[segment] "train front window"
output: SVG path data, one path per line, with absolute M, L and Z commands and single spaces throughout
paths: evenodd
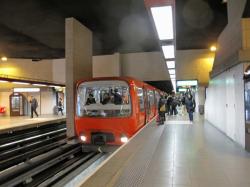
M 130 116 L 131 112 L 131 104 L 128 84 L 123 81 L 93 81 L 89 82 L 85 82 L 79 85 L 77 92 L 77 115 L 80 117 L 125 117 Z

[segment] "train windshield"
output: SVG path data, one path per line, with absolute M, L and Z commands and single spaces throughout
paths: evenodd
M 130 116 L 131 112 L 131 104 L 129 91 L 129 87 L 127 83 L 123 81 L 113 81 L 95 81 L 85 82 L 79 85 L 77 92 L 77 115 L 80 117 L 125 117 Z

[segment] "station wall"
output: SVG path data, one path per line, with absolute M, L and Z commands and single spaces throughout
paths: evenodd
M 196 79 L 197 79 L 200 85 L 207 85 L 209 81 L 209 72 L 212 70 L 215 53 L 207 49 L 203 49 L 197 50 L 177 50 L 176 53 L 176 70 L 177 80 Z
M 212 124 L 219 129 L 228 136 L 243 147 L 245 147 L 245 127 L 244 104 L 244 80 L 243 82 L 244 64 L 239 64 L 231 68 L 219 75 L 212 79 L 209 84 L 209 88 L 207 90 L 207 96 L 205 104 L 205 118 Z
M 9 95 L 10 96 L 12 92 L 4 91 L 0 91 L 0 106 L 2 106 L 6 107 L 6 115 L 10 113 L 9 99 Z
M 120 54 L 118 53 L 113 54 L 115 55 L 107 55 L 97 56 L 93 56 L 93 77 L 113 77 L 121 76 L 121 69 L 120 58 Z
M 66 80 L 66 72 L 65 63 L 65 59 L 53 59 L 52 62 L 53 71 L 52 72 L 52 80 L 53 82 L 57 82 L 60 83 L 65 84 Z
M 147 81 L 155 81 L 166 80 L 170 80 L 170 78 L 168 72 L 167 67 L 161 52 L 148 52 L 144 53 L 133 53 L 123 54 L 121 55 L 121 59 L 122 75 L 125 76 L 129 76 L 134 77 L 140 80 Z
M 28 78 L 34 79 L 38 79 L 52 81 L 52 65 L 51 60 L 43 60 L 35 62 L 34 61 L 33 63 L 31 59 L 8 59 L 8 61 L 0 63 L 0 74 L 5 75 Z
M 36 98 L 38 102 L 38 106 L 37 110 L 38 114 L 46 115 L 49 114 L 54 114 L 56 105 L 56 96 L 54 91 L 50 88 L 45 88 L 41 89 L 41 92 L 33 93 L 22 93 L 28 103 L 28 99 L 29 100 L 31 95 L 35 97 Z M 4 90 L 6 91 L 0 91 L 0 106 L 4 106 L 6 107 L 6 111 L 5 116 L 9 116 L 10 114 L 10 108 L 9 97 L 12 93 L 11 89 L 10 91 Z M 30 105 L 27 103 L 26 103 L 24 107 L 25 115 L 30 115 Z
M 166 64 L 163 57 L 161 52 L 147 52 L 143 53 L 137 53 L 119 54 L 121 67 L 121 75 L 134 77 L 140 80 L 149 81 L 170 80 Z M 177 80 L 193 79 L 197 79 L 201 85 L 207 85 L 209 80 L 209 73 L 212 69 L 215 54 L 206 49 L 207 50 L 176 50 L 176 70 Z M 96 56 L 93 57 L 93 73 L 94 77 L 109 76 L 115 76 L 119 75 L 119 66 L 116 59 L 114 63 L 114 58 L 116 54 L 112 55 Z

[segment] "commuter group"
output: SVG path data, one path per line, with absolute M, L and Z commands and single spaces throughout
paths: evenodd
M 173 116 L 180 115 L 182 116 L 188 114 L 190 123 L 193 123 L 193 114 L 195 110 L 196 106 L 196 104 L 193 93 L 188 89 L 185 93 L 180 93 L 182 94 L 176 95 L 175 92 L 170 93 L 172 94 L 161 96 L 161 98 L 159 100 L 158 106 L 159 120 L 159 124 L 164 124 L 164 121 L 166 121 L 166 116 Z

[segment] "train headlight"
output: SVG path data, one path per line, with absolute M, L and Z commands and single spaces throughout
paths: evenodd
M 124 136 L 121 137 L 121 142 L 124 143 L 128 142 L 128 137 Z
M 85 135 L 80 135 L 80 137 L 81 141 L 86 142 L 87 138 Z

